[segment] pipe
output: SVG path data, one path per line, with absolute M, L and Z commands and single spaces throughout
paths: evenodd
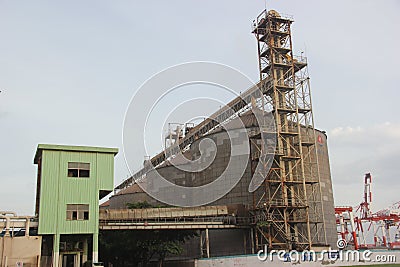
M 26 228 L 25 236 L 29 236 L 30 223 L 30 219 L 35 217 L 29 216 L 24 216 L 26 217 L 18 216 L 12 216 L 0 215 L 0 219 L 4 219 L 6 220 L 5 229 L 5 236 L 10 236 L 11 220 L 25 220 L 25 230 Z
M 2 219 L 5 219 L 6 220 L 5 229 L 5 235 L 3 236 L 10 236 L 9 232 L 10 226 L 10 217 L 8 216 L 0 215 L 1 220 Z
M 8 211 L 0 211 L 0 215 L 2 215 L 6 216 L 8 213 L 10 215 L 17 216 L 17 213 L 16 212 Z

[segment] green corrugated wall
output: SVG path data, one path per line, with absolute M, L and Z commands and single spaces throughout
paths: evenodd
M 40 192 L 39 221 L 39 234 L 75 234 L 98 233 L 99 190 L 113 191 L 114 154 L 110 153 L 49 150 L 43 150 L 42 155 L 42 168 Z M 66 221 L 66 204 L 89 204 L 89 220 L 85 221 Z M 67 168 L 68 162 L 85 162 L 90 163 L 90 178 L 75 178 L 67 177 Z

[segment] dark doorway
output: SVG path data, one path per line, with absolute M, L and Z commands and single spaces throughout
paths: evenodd
M 67 254 L 63 256 L 63 267 L 74 267 L 75 254 Z

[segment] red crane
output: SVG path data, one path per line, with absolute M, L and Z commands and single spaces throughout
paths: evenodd
M 372 182 L 372 177 L 370 173 L 366 173 L 364 179 L 364 194 L 363 201 L 353 209 L 352 207 L 335 207 L 336 221 L 340 238 L 345 239 L 348 243 L 353 245 L 354 249 L 365 248 L 379 248 L 400 249 L 400 201 L 396 202 L 389 208 L 373 213 L 371 208 L 372 198 L 371 186 Z M 394 228 L 395 226 L 397 232 L 393 241 L 390 238 L 390 229 Z M 373 243 L 368 244 L 366 238 L 371 235 L 371 230 L 373 237 Z M 354 218 L 353 210 L 360 215 L 355 217 Z

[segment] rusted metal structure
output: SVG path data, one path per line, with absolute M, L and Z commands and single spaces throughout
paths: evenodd
M 261 89 L 263 93 L 264 109 L 272 111 L 275 119 L 277 140 L 275 155 L 271 170 L 265 170 L 266 178 L 264 184 L 265 191 L 259 199 L 255 199 L 254 204 L 255 211 L 258 215 L 259 221 L 256 227 L 256 246 L 262 248 L 265 244 L 272 248 L 297 249 L 311 249 L 313 244 L 326 244 L 326 235 L 324 227 L 324 214 L 321 196 L 320 179 L 317 154 L 315 134 L 311 100 L 310 83 L 307 68 L 306 57 L 294 57 L 291 31 L 292 17 L 281 15 L 273 10 L 264 10 L 253 23 L 253 32 L 257 40 Z M 254 140 L 254 146 L 259 147 L 260 155 L 266 147 L 258 140 Z M 264 160 L 255 156 L 253 161 Z
M 363 200 L 357 207 L 336 207 L 335 210 L 339 238 L 346 240 L 347 244 L 351 245 L 355 249 L 364 249 L 379 248 L 400 249 L 400 201 L 395 203 L 391 207 L 375 212 L 373 212 L 371 208 L 372 200 L 372 193 L 371 189 L 372 181 L 372 176 L 370 173 L 366 173 L 364 177 L 364 191 Z M 390 238 L 394 231 L 395 233 L 394 238 Z M 353 210 L 357 214 L 353 215 Z M 373 241 L 371 244 L 370 239 Z
M 350 206 L 345 206 L 343 207 L 335 207 L 335 211 L 336 223 L 338 227 L 338 236 L 340 236 L 340 239 L 344 240 L 347 242 L 344 244 L 349 244 L 353 245 L 354 249 L 358 251 L 359 247 L 357 237 L 355 220 L 354 219 L 353 208 Z

